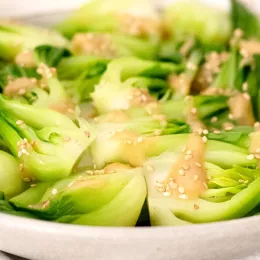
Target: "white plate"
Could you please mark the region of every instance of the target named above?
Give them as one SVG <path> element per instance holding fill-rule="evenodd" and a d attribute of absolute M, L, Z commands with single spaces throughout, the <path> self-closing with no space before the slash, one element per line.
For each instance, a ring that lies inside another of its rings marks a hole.
<path fill-rule="evenodd" d="M 119 260 L 214 260 L 238 260 L 242 259 L 253 260 L 260 259 L 260 217 L 253 217 L 225 222 L 177 227 L 130 228 L 113 228 L 93 227 L 59 224 L 16 217 L 0 213 L 0 250 L 31 259 L 48 260 L 81 260 L 85 259 L 98 260 L 108 259 Z M 69 9 L 73 8 L 84 0 L 75 1 L 71 0 L 56 1 L 50 0 L 41 1 L 25 0 L 0 0 L 0 16 L 10 16 L 22 17 L 28 22 L 37 24 L 50 25 L 64 17 Z M 227 8 L 227 1 L 206 0 L 222 8 Z M 161 5 L 167 1 L 160 1 Z M 45 15 L 38 15 L 47 12 Z"/>

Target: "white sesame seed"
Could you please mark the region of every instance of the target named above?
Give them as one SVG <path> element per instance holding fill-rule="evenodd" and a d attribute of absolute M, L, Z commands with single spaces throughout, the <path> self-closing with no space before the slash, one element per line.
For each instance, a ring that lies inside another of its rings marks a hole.
<path fill-rule="evenodd" d="M 213 178 L 209 175 L 207 175 L 207 179 L 210 180 Z"/>
<path fill-rule="evenodd" d="M 24 180 L 22 181 L 26 182 L 30 182 L 31 181 L 30 178 L 27 177 L 22 179 Z"/>
<path fill-rule="evenodd" d="M 189 170 L 190 168 L 190 166 L 188 165 L 184 165 L 181 167 L 185 170 Z"/>
<path fill-rule="evenodd" d="M 242 85 L 242 89 L 243 91 L 247 91 L 248 89 L 248 83 L 246 82 L 245 81 Z"/>
<path fill-rule="evenodd" d="M 127 140 L 126 143 L 129 144 L 129 145 L 133 143 L 131 140 Z"/>
<path fill-rule="evenodd" d="M 205 136 L 204 137 L 203 135 L 202 140 L 205 144 L 207 141 L 207 137 Z"/>
<path fill-rule="evenodd" d="M 243 179 L 239 179 L 238 182 L 240 183 L 244 183 L 244 180 Z"/>
<path fill-rule="evenodd" d="M 246 180 L 245 179 L 244 183 L 248 183 L 250 181 Z"/>
<path fill-rule="evenodd" d="M 158 129 L 154 131 L 155 136 L 156 135 L 160 135 L 162 132 L 162 131 Z"/>
<path fill-rule="evenodd" d="M 203 166 L 198 162 L 195 162 L 195 165 L 200 168 Z"/>
<path fill-rule="evenodd" d="M 260 159 L 260 154 L 256 154 L 253 156 L 257 159 Z"/>
<path fill-rule="evenodd" d="M 192 153 L 192 151 L 191 150 L 187 150 L 186 153 L 187 155 L 191 155 Z"/>
<path fill-rule="evenodd" d="M 67 185 L 69 186 L 67 187 L 71 187 L 75 182 L 76 181 L 73 181 Z"/>
<path fill-rule="evenodd" d="M 90 170 L 87 170 L 86 173 L 92 175 L 94 174 L 94 172 Z"/>
<path fill-rule="evenodd" d="M 71 138 L 67 136 L 68 137 L 64 137 L 63 139 L 65 142 L 69 142 L 71 139 Z"/>
<path fill-rule="evenodd" d="M 151 165 L 147 165 L 146 168 L 149 172 L 153 172 L 154 170 L 154 169 Z"/>
<path fill-rule="evenodd" d="M 260 153 L 260 148 L 256 148 L 256 153 Z"/>
<path fill-rule="evenodd" d="M 185 192 L 185 191 L 184 187 L 179 187 L 178 189 L 179 193 L 184 194 Z"/>
<path fill-rule="evenodd" d="M 162 187 L 165 185 L 161 182 L 159 181 L 156 181 L 156 186 L 161 188 Z"/>
<path fill-rule="evenodd" d="M 234 119 L 234 116 L 231 114 L 229 114 L 228 117 L 231 121 L 232 120 Z"/>
<path fill-rule="evenodd" d="M 210 132 L 206 129 L 205 129 L 201 132 L 205 135 L 206 135 Z"/>
<path fill-rule="evenodd" d="M 205 183 L 203 183 L 204 187 L 207 189 L 208 189 L 208 185 Z"/>
<path fill-rule="evenodd" d="M 220 130 L 214 130 L 213 133 L 218 134 L 222 133 L 221 132 Z"/>
<path fill-rule="evenodd" d="M 137 142 L 140 143 L 143 141 L 143 137 L 141 136 L 140 135 L 137 139 Z"/>
<path fill-rule="evenodd" d="M 246 159 L 247 157 L 247 160 L 253 160 L 254 159 L 254 155 L 252 154 L 248 154 L 250 155 L 247 155 Z"/>
<path fill-rule="evenodd" d="M 196 114 L 197 112 L 197 108 L 192 108 L 191 111 L 192 114 Z"/>
<path fill-rule="evenodd" d="M 30 187 L 35 187 L 37 185 L 35 184 L 31 184 Z"/>
<path fill-rule="evenodd" d="M 194 175 L 193 177 L 193 181 L 196 182 L 198 180 L 199 176 L 198 175 Z"/>
<path fill-rule="evenodd" d="M 163 192 L 163 196 L 167 196 L 166 197 L 171 195 L 172 194 L 168 191 L 164 191 L 166 192 Z"/>
<path fill-rule="evenodd" d="M 58 190 L 56 189 L 52 189 L 52 192 L 51 192 L 53 195 L 57 194 Z"/>
<path fill-rule="evenodd" d="M 260 122 L 255 122 L 254 125 L 255 128 L 259 128 L 260 126 Z"/>
<path fill-rule="evenodd" d="M 249 94 L 245 92 L 244 94 L 243 92 L 243 97 L 248 100 L 252 99 L 251 98 Z"/>
<path fill-rule="evenodd" d="M 72 113 L 73 115 L 74 111 L 74 110 L 70 108 L 66 111 L 68 111 L 68 113 Z"/>
<path fill-rule="evenodd" d="M 181 176 L 185 176 L 185 173 L 183 169 L 179 169 L 178 172 Z"/>
<path fill-rule="evenodd" d="M 184 158 L 184 160 L 188 161 L 189 160 L 192 158 L 192 155 L 185 155 Z"/>
<path fill-rule="evenodd" d="M 18 125 L 22 125 L 24 122 L 21 120 L 17 120 L 16 123 Z"/>
<path fill-rule="evenodd" d="M 178 198 L 183 199 L 187 199 L 187 195 L 186 194 L 182 194 L 178 196 L 180 197 Z"/>
<path fill-rule="evenodd" d="M 182 150 L 181 151 L 181 152 L 185 152 L 185 151 L 187 148 L 185 145 Z"/>

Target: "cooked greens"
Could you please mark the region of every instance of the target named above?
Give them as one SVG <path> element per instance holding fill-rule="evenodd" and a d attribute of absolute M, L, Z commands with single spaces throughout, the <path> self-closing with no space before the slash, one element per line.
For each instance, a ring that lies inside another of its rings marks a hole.
<path fill-rule="evenodd" d="M 99 226 L 170 226 L 195 224 L 227 220 L 259 215 L 260 195 L 260 91 L 260 24 L 257 15 L 246 5 L 236 0 L 230 0 L 231 8 L 229 13 L 198 1 L 177 1 L 159 11 L 147 0 L 91 0 L 56 26 L 57 31 L 13 22 L 0 21 L 0 164 L 0 212 L 20 216 L 62 223 Z"/>

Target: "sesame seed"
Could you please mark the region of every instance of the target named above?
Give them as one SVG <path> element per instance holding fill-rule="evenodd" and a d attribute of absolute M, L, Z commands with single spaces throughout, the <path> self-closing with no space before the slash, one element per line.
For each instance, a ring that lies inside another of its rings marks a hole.
<path fill-rule="evenodd" d="M 27 177 L 22 179 L 24 180 L 22 181 L 26 182 L 30 182 L 31 181 L 30 178 Z"/>
<path fill-rule="evenodd" d="M 183 169 L 179 169 L 178 172 L 181 176 L 185 176 L 185 173 Z"/>
<path fill-rule="evenodd" d="M 72 181 L 72 182 L 68 184 L 68 188 L 72 186 L 75 182 L 76 181 Z"/>
<path fill-rule="evenodd" d="M 70 108 L 66 111 L 68 111 L 68 113 L 74 113 L 74 110 Z"/>
<path fill-rule="evenodd" d="M 184 187 L 179 187 L 178 189 L 179 193 L 184 194 L 185 192 L 185 191 Z"/>
<path fill-rule="evenodd" d="M 250 155 L 247 155 L 246 159 L 247 157 L 247 160 L 253 160 L 254 159 L 254 155 L 252 154 L 248 154 Z"/>
<path fill-rule="evenodd" d="M 207 137 L 205 136 L 204 137 L 203 135 L 202 140 L 205 144 L 207 141 Z"/>
<path fill-rule="evenodd" d="M 205 135 L 206 135 L 210 132 L 206 129 L 205 129 L 201 132 Z"/>
<path fill-rule="evenodd" d="M 86 173 L 92 175 L 94 174 L 94 172 L 90 170 L 87 170 Z"/>
<path fill-rule="evenodd" d="M 50 205 L 50 201 L 45 201 L 42 205 L 43 208 L 45 208 L 49 206 Z"/>
<path fill-rule="evenodd" d="M 260 122 L 255 122 L 254 125 L 255 129 L 256 128 L 260 127 Z"/>
<path fill-rule="evenodd" d="M 240 183 L 244 183 L 244 180 L 243 179 L 239 179 L 238 182 Z"/>
<path fill-rule="evenodd" d="M 256 153 L 260 153 L 260 148 L 257 148 L 256 151 Z"/>
<path fill-rule="evenodd" d="M 141 136 L 140 135 L 137 139 L 137 142 L 140 143 L 143 141 L 143 137 Z"/>
<path fill-rule="evenodd" d="M 194 209 L 197 210 L 199 209 L 199 206 L 196 204 L 194 204 Z"/>
<path fill-rule="evenodd" d="M 195 165 L 200 168 L 203 166 L 198 162 L 195 162 Z"/>
<path fill-rule="evenodd" d="M 192 108 L 191 111 L 192 114 L 196 114 L 197 112 L 197 108 Z"/>
<path fill-rule="evenodd" d="M 181 152 L 185 152 L 185 151 L 187 148 L 185 145 L 182 150 L 181 151 Z"/>
<path fill-rule="evenodd" d="M 186 154 L 189 155 L 193 154 L 192 153 L 192 151 L 191 150 L 187 150 Z"/>
<path fill-rule="evenodd" d="M 33 205 L 28 205 L 28 208 L 33 208 Z"/>
<path fill-rule="evenodd" d="M 22 125 L 24 122 L 21 120 L 17 120 L 16 123 L 18 125 Z"/>
<path fill-rule="evenodd" d="M 181 167 L 185 170 L 189 170 L 190 168 L 190 166 L 188 165 L 184 165 Z"/>
<path fill-rule="evenodd" d="M 199 178 L 199 176 L 198 175 L 194 175 L 193 177 L 193 181 L 196 182 Z"/>
<path fill-rule="evenodd" d="M 217 122 L 218 118 L 215 116 L 211 118 L 211 122 L 213 123 Z"/>
<path fill-rule="evenodd" d="M 246 180 L 245 179 L 244 183 L 248 183 L 250 181 Z"/>
<path fill-rule="evenodd" d="M 126 143 L 129 144 L 129 145 L 133 143 L 131 140 L 127 140 Z"/>
<path fill-rule="evenodd" d="M 183 199 L 187 199 L 187 195 L 186 194 L 182 194 L 178 196 L 180 197 L 178 198 Z"/>
<path fill-rule="evenodd" d="M 160 135 L 162 131 L 158 129 L 154 131 L 155 136 L 156 135 Z"/>
<path fill-rule="evenodd" d="M 185 155 L 184 158 L 184 160 L 188 161 L 189 160 L 192 158 L 192 155 Z"/>
<path fill-rule="evenodd" d="M 221 132 L 220 130 L 214 130 L 213 133 L 218 134 L 222 133 Z"/>
<path fill-rule="evenodd" d="M 210 180 L 213 178 L 209 175 L 207 175 L 207 179 Z"/>
<path fill-rule="evenodd" d="M 203 129 L 202 128 L 198 128 L 197 131 L 199 135 L 201 135 L 203 131 Z"/>
<path fill-rule="evenodd" d="M 163 196 L 167 196 L 166 197 L 171 195 L 172 194 L 168 191 L 164 191 L 166 192 L 163 192 Z"/>
<path fill-rule="evenodd" d="M 244 94 L 243 92 L 243 96 L 246 100 L 250 100 L 251 98 L 249 94 L 245 92 Z"/>
<path fill-rule="evenodd" d="M 208 185 L 205 183 L 203 183 L 204 187 L 207 189 L 208 189 Z"/>
<path fill-rule="evenodd" d="M 57 194 L 58 190 L 56 189 L 52 189 L 52 192 L 51 192 L 53 195 Z"/>
<path fill-rule="evenodd" d="M 35 184 L 31 184 L 30 187 L 35 187 L 37 185 Z"/>
<path fill-rule="evenodd" d="M 248 83 L 246 82 L 245 81 L 242 85 L 242 89 L 243 91 L 247 91 L 248 89 Z"/>
<path fill-rule="evenodd" d="M 228 117 L 231 121 L 232 120 L 234 119 L 234 116 L 231 114 L 229 114 Z"/>
<path fill-rule="evenodd" d="M 156 181 L 156 187 L 160 187 L 160 188 L 164 186 L 162 182 L 158 181 Z"/>
<path fill-rule="evenodd" d="M 257 159 L 260 159 L 260 154 L 256 154 L 253 156 Z"/>
<path fill-rule="evenodd" d="M 62 139 L 66 142 L 68 142 L 72 139 L 69 137 L 65 137 Z"/>
<path fill-rule="evenodd" d="M 153 172 L 154 170 L 154 168 L 152 166 L 148 165 L 147 164 L 146 168 L 149 172 Z"/>

